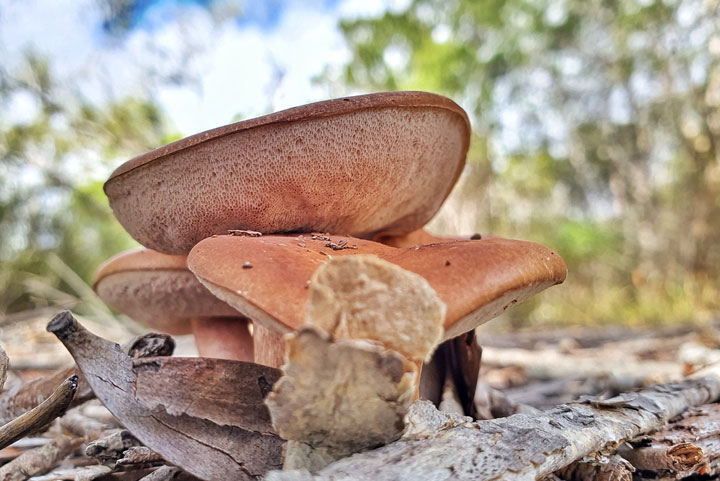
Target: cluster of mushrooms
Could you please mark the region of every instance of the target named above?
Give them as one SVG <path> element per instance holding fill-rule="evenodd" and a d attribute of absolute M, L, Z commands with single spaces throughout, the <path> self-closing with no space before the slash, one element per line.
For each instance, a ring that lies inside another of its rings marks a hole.
<path fill-rule="evenodd" d="M 466 113 L 450 99 L 424 92 L 393 92 L 343 98 L 306 105 L 203 132 L 141 155 L 118 167 L 104 186 L 116 218 L 145 249 L 120 254 L 100 266 L 93 287 L 109 305 L 147 327 L 170 334 L 194 334 L 200 356 L 252 362 L 284 369 L 268 400 L 274 424 L 281 437 L 328 450 L 330 458 L 390 441 L 402 429 L 401 409 L 419 396 L 438 402 L 438 389 L 427 387 L 448 373 L 432 366 L 433 352 L 460 336 L 471 343 L 473 330 L 515 303 L 564 280 L 567 267 L 557 253 L 534 243 L 484 236 L 461 239 L 438 239 L 423 230 L 450 192 L 463 170 L 470 139 L 470 125 Z M 355 399 L 343 412 L 344 417 L 355 407 L 365 410 L 354 426 L 346 426 L 323 410 L 323 402 L 338 410 L 339 397 Z M 390 416 L 382 409 L 366 411 L 374 396 L 392 407 Z M 445 359 L 448 366 L 478 366 L 479 361 Z M 383 423 L 392 425 L 389 434 L 378 435 Z M 365 370 L 380 369 L 382 382 Z M 469 354 L 450 349 L 452 358 Z M 469 385 L 478 376 L 471 371 Z"/>

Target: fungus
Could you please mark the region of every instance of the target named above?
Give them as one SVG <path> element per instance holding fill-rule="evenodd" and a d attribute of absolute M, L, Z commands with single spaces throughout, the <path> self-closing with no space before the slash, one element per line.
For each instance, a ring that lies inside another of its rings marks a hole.
<path fill-rule="evenodd" d="M 253 361 L 252 339 L 249 329 L 249 321 L 237 311 L 210 293 L 187 268 L 185 256 L 166 255 L 147 249 L 140 249 L 122 253 L 108 260 L 98 269 L 94 282 L 94 289 L 107 304 L 148 328 L 175 335 L 194 333 L 200 356 Z"/>
<path fill-rule="evenodd" d="M 188 255 L 188 267 L 211 292 L 255 322 L 278 334 L 293 332 L 305 324 L 308 301 L 315 289 L 308 287 L 315 271 L 331 258 L 361 254 L 371 254 L 423 277 L 447 306 L 441 340 L 448 340 L 467 332 L 496 316 L 507 308 L 565 279 L 566 267 L 561 257 L 551 250 L 535 243 L 492 237 L 475 240 L 458 240 L 405 248 L 397 248 L 370 241 L 341 236 L 300 235 L 296 236 L 264 236 L 260 238 L 217 236 L 198 243 Z M 326 247 L 327 243 L 348 245 L 355 248 L 336 250 Z M 323 324 L 333 336 L 335 331 L 331 321 Z M 241 269 L 244 261 L 252 262 L 254 269 Z M 256 352 L 271 348 L 255 343 Z M 279 366 L 283 359 L 276 359 L 273 367 Z"/>
<path fill-rule="evenodd" d="M 105 184 L 105 190 L 115 215 L 128 232 L 144 246 L 168 254 L 186 254 L 201 239 L 235 230 L 245 230 L 268 233 L 321 231 L 347 233 L 365 238 L 381 235 L 404 235 L 423 226 L 437 211 L 462 172 L 469 143 L 470 127 L 467 115 L 457 104 L 447 98 L 424 92 L 388 92 L 319 102 L 232 124 L 185 138 L 134 158 L 117 168 Z"/>

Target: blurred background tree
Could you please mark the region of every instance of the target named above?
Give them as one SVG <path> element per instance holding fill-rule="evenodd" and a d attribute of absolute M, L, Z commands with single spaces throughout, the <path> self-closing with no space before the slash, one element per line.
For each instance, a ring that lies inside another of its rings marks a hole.
<path fill-rule="evenodd" d="M 508 312 L 512 323 L 705 322 L 716 318 L 720 308 L 720 150 L 720 14 L 717 0 L 413 0 L 379 15 L 347 18 L 339 26 L 351 56 L 343 66 L 330 63 L 318 82 L 336 95 L 382 90 L 421 89 L 448 95 L 468 109 L 475 130 L 467 167 L 460 184 L 431 226 L 437 233 L 466 234 L 478 231 L 538 241 L 557 249 L 569 263 L 568 283 Z M 28 51 L 23 65 L 11 71 L 0 68 L 0 107 L 20 101 L 36 105 L 34 117 L 0 122 L 0 314 L 84 300 L 77 309 L 93 310 L 86 286 L 96 266 L 108 256 L 135 244 L 112 218 L 99 180 L 123 160 L 176 138 L 172 124 L 148 88 L 132 95 L 113 96 L 101 106 L 72 86 L 56 84 L 50 60 Z M 148 64 L 148 83 L 192 84 L 191 61 L 198 49 L 190 36 L 180 52 L 159 51 Z M 154 2 L 102 0 L 102 33 L 117 42 L 140 21 L 140 13 Z M 242 16 L 243 9 L 230 2 L 195 1 L 218 22 Z M 270 19 L 279 2 L 259 2 L 268 6 Z M 274 105 L 270 91 L 268 108 Z"/>
<path fill-rule="evenodd" d="M 352 51 L 352 59 L 344 68 L 325 71 L 325 82 L 342 82 L 368 90 L 421 89 L 447 94 L 471 109 L 475 135 L 464 182 L 433 227 L 442 231 L 476 230 L 539 241 L 556 248 L 569 263 L 568 285 L 547 293 L 539 310 L 537 300 L 509 313 L 518 323 L 527 320 L 571 322 L 709 320 L 719 311 L 720 235 L 720 20 L 717 1 L 587 0 L 413 0 L 406 9 L 377 17 L 343 21 L 340 26 Z"/>
<path fill-rule="evenodd" d="M 49 61 L 29 51 L 17 72 L 0 71 L 0 102 L 27 102 L 36 105 L 32 118 L 20 119 L 9 125 L 0 123 L 0 230 L 2 237 L 0 248 L 0 312 L 13 312 L 47 306 L 79 307 L 86 312 L 94 303 L 79 303 L 88 300 L 87 286 L 100 260 L 136 244 L 115 220 L 102 190 L 102 182 L 95 179 L 107 171 L 109 161 L 149 149 L 171 140 L 158 108 L 150 102 L 132 98 L 111 101 L 101 109 L 79 93 L 54 84 L 52 69 Z"/>

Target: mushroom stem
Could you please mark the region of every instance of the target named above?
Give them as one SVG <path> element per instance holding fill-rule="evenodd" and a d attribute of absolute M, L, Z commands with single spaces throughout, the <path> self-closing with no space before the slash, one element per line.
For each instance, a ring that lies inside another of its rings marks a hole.
<path fill-rule="evenodd" d="M 249 329 L 249 321 L 244 318 L 222 317 L 203 317 L 192 319 L 191 324 L 198 352 L 201 357 L 209 357 L 250 362 L 254 360 L 253 349 L 253 338 Z"/>
<path fill-rule="evenodd" d="M 255 362 L 262 365 L 276 368 L 280 368 L 284 363 L 285 347 L 285 343 L 283 339 L 283 335 L 268 329 L 256 322 L 253 326 L 253 340 L 255 356 Z"/>

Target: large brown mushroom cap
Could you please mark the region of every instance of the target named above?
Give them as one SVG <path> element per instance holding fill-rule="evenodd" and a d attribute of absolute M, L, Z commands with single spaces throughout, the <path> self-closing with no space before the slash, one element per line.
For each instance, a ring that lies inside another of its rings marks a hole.
<path fill-rule="evenodd" d="M 309 294 L 308 284 L 315 270 L 331 256 L 341 256 L 359 253 L 375 255 L 425 278 L 447 306 L 444 339 L 449 339 L 468 331 L 494 317 L 511 305 L 564 280 L 566 275 L 566 266 L 560 256 L 551 250 L 535 243 L 492 237 L 486 239 L 453 241 L 407 248 L 394 248 L 370 241 L 339 236 L 309 235 L 295 236 L 266 236 L 258 237 L 218 236 L 204 240 L 194 247 L 188 257 L 188 266 L 212 292 L 252 319 L 280 332 L 296 331 L 304 322 L 304 315 Z"/>
<path fill-rule="evenodd" d="M 116 310 L 125 314 L 150 329 L 177 335 L 191 333 L 191 319 L 218 316 L 241 317 L 237 311 L 211 294 L 186 267 L 186 256 L 170 256 L 146 249 L 141 249 L 122 253 L 108 260 L 99 268 L 94 281 L 94 289 L 103 300 Z"/>
<path fill-rule="evenodd" d="M 199 240 L 235 229 L 250 230 L 268 233 L 323 231 L 340 232 L 368 238 L 380 233 L 405 234 L 421 227 L 433 216 L 449 193 L 463 167 L 469 143 L 470 127 L 466 113 L 450 99 L 423 92 L 393 92 L 351 97 L 316 103 L 229 125 L 189 137 L 144 154 L 121 165 L 105 184 L 105 191 L 116 216 L 129 233 L 146 247 L 170 254 L 186 254 Z"/>

